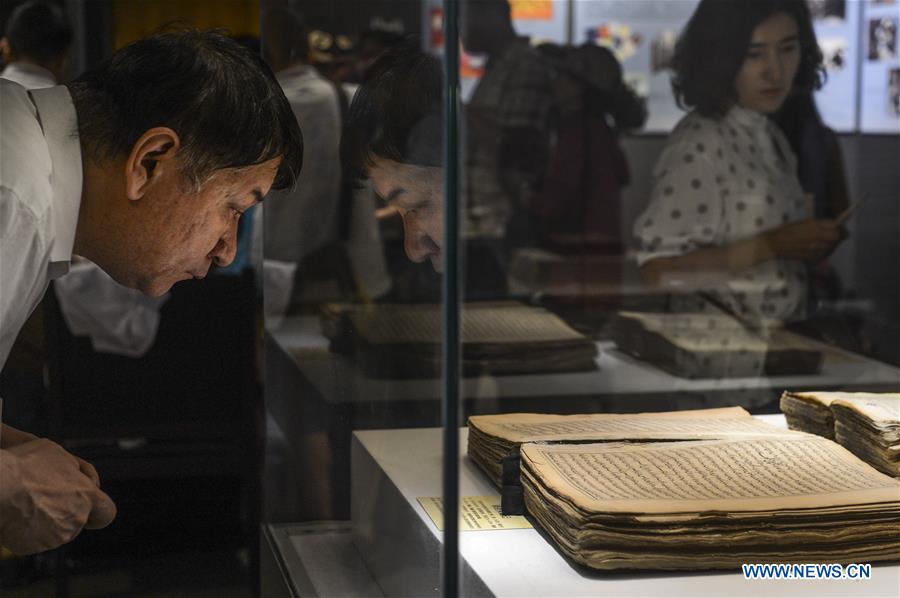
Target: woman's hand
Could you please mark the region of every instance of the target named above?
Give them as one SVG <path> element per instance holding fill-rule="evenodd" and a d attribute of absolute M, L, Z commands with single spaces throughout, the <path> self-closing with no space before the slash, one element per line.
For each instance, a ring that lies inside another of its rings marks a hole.
<path fill-rule="evenodd" d="M 847 231 L 833 220 L 827 219 L 810 219 L 799 222 L 783 225 L 762 235 L 763 242 L 767 245 L 774 257 L 784 259 L 816 262 L 826 257 L 847 237 Z"/>

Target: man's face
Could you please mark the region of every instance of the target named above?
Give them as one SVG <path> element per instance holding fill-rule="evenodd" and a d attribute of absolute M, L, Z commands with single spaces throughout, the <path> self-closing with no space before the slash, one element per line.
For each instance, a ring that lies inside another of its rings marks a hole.
<path fill-rule="evenodd" d="M 396 207 L 402 218 L 404 229 L 404 245 L 405 251 L 410 260 L 418 263 L 429 259 L 437 272 L 442 272 L 443 204 L 443 168 L 405 164 L 376 156 L 374 165 L 370 169 L 369 174 L 375 191 L 387 204 Z"/>
<path fill-rule="evenodd" d="M 124 267 L 131 271 L 125 275 L 128 284 L 151 296 L 158 296 L 167 292 L 177 281 L 205 277 L 211 265 L 226 266 L 235 258 L 238 221 L 242 213 L 262 199 L 269 191 L 280 163 L 280 157 L 261 164 L 239 169 L 225 169 L 218 171 L 197 190 L 186 187 L 180 173 L 170 168 L 147 193 L 146 201 L 138 202 L 133 209 L 144 211 L 136 214 L 136 238 L 125 240 L 129 247 L 129 261 Z"/>

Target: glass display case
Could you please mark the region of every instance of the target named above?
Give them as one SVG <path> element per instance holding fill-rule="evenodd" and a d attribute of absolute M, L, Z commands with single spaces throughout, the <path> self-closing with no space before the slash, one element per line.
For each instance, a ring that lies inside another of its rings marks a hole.
<path fill-rule="evenodd" d="M 571 546 L 561 530 L 580 503 L 570 502 L 543 518 L 534 501 L 559 494 L 518 442 L 634 442 L 733 442 L 754 434 L 675 423 L 724 414 L 773 442 L 788 434 L 780 402 L 783 392 L 900 392 L 900 270 L 890 257 L 899 254 L 900 116 L 879 113 L 878 136 L 862 134 L 859 110 L 871 105 L 865 83 L 872 66 L 861 25 L 888 11 L 852 3 L 541 0 L 304 0 L 299 2 L 261 1 L 262 52 L 285 90 L 304 133 L 304 166 L 296 189 L 270 193 L 256 222 L 264 292 L 266 436 L 261 571 L 263 596 L 586 595 L 735 595 L 753 591 L 736 561 L 698 556 L 684 565 L 668 547 L 656 562 L 607 538 L 598 545 L 577 534 L 612 524 L 575 524 Z M 869 581 L 772 581 L 758 589 L 787 595 L 898 593 L 898 552 L 873 531 L 854 540 L 874 547 L 848 562 L 846 552 L 779 552 L 777 537 L 764 541 L 753 562 L 873 563 Z M 573 419 L 539 421 L 543 436 L 526 437 L 523 419 L 496 424 L 523 432 L 509 458 L 490 458 L 509 439 L 477 416 L 556 413 Z M 891 492 L 891 478 L 854 460 L 883 492 Z M 876 60 L 897 61 L 881 38 Z M 748 16 L 728 19 L 714 3 Z M 666 531 L 629 531 L 662 539 Z M 637 470 L 619 469 L 623 481 Z"/>

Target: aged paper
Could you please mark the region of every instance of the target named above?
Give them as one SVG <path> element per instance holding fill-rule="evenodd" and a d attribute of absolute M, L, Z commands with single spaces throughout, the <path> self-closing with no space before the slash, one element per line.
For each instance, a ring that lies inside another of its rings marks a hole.
<path fill-rule="evenodd" d="M 786 391 L 784 396 L 812 403 L 818 405 L 826 407 L 830 406 L 831 402 L 839 398 L 845 398 L 850 396 L 854 393 L 834 392 L 808 392 Z"/>
<path fill-rule="evenodd" d="M 708 438 L 722 438 L 728 436 L 793 435 L 791 431 L 763 422 L 739 407 L 655 413 L 562 415 L 522 413 L 469 417 L 469 426 L 486 435 L 502 439 L 511 443 L 542 441 L 587 440 L 695 439 Z"/>
<path fill-rule="evenodd" d="M 523 466 L 570 503 L 591 512 L 665 513 L 715 511 L 733 512 L 799 508 L 816 508 L 900 500 L 900 482 L 874 470 L 837 444 L 815 436 L 802 435 L 794 437 L 642 444 L 613 443 L 569 445 L 524 444 L 521 448 Z"/>
<path fill-rule="evenodd" d="M 460 497 L 459 520 L 459 531 L 479 531 L 509 529 L 529 529 L 533 527 L 524 516 L 505 516 L 501 515 L 499 494 L 491 496 L 472 496 Z M 444 531 L 444 517 L 443 502 L 441 497 L 418 497 L 418 501 L 439 530 Z"/>
<path fill-rule="evenodd" d="M 810 432 L 833 439 L 882 472 L 895 477 L 900 477 L 900 417 L 900 393 L 801 392 L 785 392 L 781 400 L 781 406 L 790 428 Z"/>
<path fill-rule="evenodd" d="M 900 393 L 833 393 L 841 396 L 833 397 L 831 405 L 845 407 L 854 411 L 880 425 L 892 424 L 900 426 Z"/>

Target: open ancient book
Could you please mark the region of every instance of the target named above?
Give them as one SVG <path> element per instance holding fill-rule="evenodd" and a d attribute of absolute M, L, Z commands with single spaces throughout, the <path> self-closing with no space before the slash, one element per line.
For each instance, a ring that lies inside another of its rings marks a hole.
<path fill-rule="evenodd" d="M 784 392 L 781 398 L 781 408 L 791 428 L 817 434 L 834 440 L 877 469 L 889 475 L 900 478 L 900 393 L 812 392 Z"/>
<path fill-rule="evenodd" d="M 573 329 L 557 316 L 547 310 L 511 301 L 499 302 L 476 302 L 463 304 L 461 325 L 463 369 L 465 375 L 564 372 L 595 369 L 596 345 L 592 340 Z M 331 304 L 323 312 L 323 329 L 333 342 L 351 352 L 366 372 L 374 377 L 432 377 L 440 375 L 440 357 L 442 333 L 441 306 L 428 304 L 412 305 L 388 304 L 362 306 Z"/>
<path fill-rule="evenodd" d="M 865 562 L 900 559 L 900 482 L 873 469 L 840 446 L 814 434 L 662 443 L 523 444 L 521 448 L 521 472 L 527 509 L 564 554 L 579 563 L 595 569 L 692 569 L 737 568 L 744 562 Z"/>
<path fill-rule="evenodd" d="M 739 407 L 630 414 L 602 414 L 562 415 L 531 413 L 471 416 L 469 420 L 468 455 L 481 467 L 496 486 L 501 487 L 503 462 L 506 457 L 517 457 L 519 445 L 526 442 L 653 441 L 717 439 L 750 436 L 781 436 L 795 434 L 786 429 L 771 425 L 751 416 L 747 411 Z"/>
<path fill-rule="evenodd" d="M 735 568 L 746 562 L 863 562 L 900 558 L 900 482 L 876 471 L 833 441 L 767 424 L 738 407 L 661 413 L 572 415 L 524 414 L 469 417 L 469 455 L 501 490 L 505 512 L 509 493 L 519 487 L 526 512 L 542 527 L 561 552 L 578 563 L 597 569 L 690 569 Z"/>

